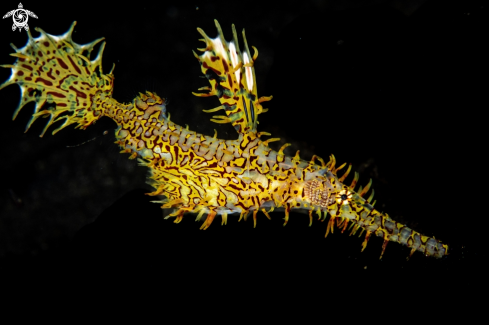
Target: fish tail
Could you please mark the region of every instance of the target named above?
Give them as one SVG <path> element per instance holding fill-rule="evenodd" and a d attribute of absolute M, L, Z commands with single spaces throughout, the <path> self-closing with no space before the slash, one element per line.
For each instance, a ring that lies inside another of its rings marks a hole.
<path fill-rule="evenodd" d="M 104 115 L 107 108 L 121 105 L 111 97 L 114 83 L 113 68 L 107 75 L 102 72 L 102 58 L 105 42 L 102 43 L 95 58 L 90 61 L 90 55 L 95 45 L 104 39 L 98 39 L 88 44 L 80 45 L 72 41 L 72 35 L 76 22 L 73 23 L 67 32 L 58 36 L 48 34 L 38 27 L 34 29 L 41 34 L 34 39 L 28 30 L 28 43 L 22 48 L 18 49 L 11 43 L 11 47 L 16 51 L 10 55 L 18 58 L 14 64 L 1 66 L 12 70 L 10 78 L 0 85 L 0 89 L 12 84 L 18 84 L 21 90 L 21 98 L 18 106 L 13 115 L 13 120 L 28 102 L 35 102 L 34 112 L 26 128 L 26 132 L 37 118 L 42 117 L 49 119 L 40 136 L 42 137 L 50 126 L 56 122 L 63 121 L 52 133 L 53 134 L 74 123 L 77 128 L 85 129 Z"/>

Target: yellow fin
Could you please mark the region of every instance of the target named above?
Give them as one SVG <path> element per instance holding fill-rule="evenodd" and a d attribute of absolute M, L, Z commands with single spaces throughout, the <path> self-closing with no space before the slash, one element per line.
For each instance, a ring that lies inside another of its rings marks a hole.
<path fill-rule="evenodd" d="M 52 134 L 71 124 L 76 123 L 78 128 L 84 129 L 104 115 L 104 109 L 103 104 L 110 100 L 115 106 L 116 102 L 111 98 L 113 87 L 113 78 L 112 74 L 104 75 L 102 71 L 102 55 L 105 43 L 100 46 L 97 56 L 92 60 L 88 59 L 95 45 L 100 42 L 103 37 L 85 45 L 76 44 L 72 39 L 72 35 L 76 22 L 73 22 L 68 31 L 62 35 L 56 36 L 48 34 L 39 28 L 34 29 L 41 34 L 34 39 L 28 30 L 28 41 L 25 47 L 19 49 L 12 45 L 16 53 L 10 54 L 18 59 L 13 65 L 3 65 L 3 67 L 11 68 L 11 75 L 9 79 L 0 85 L 0 89 L 12 84 L 18 84 L 21 89 L 21 99 L 18 106 L 13 115 L 13 120 L 28 102 L 36 102 L 34 112 L 26 128 L 26 132 L 39 116 L 50 117 L 41 135 L 42 137 L 49 126 L 58 121 L 65 120 Z"/>
<path fill-rule="evenodd" d="M 250 53 L 244 31 L 243 32 L 244 51 L 240 51 L 236 30 L 232 24 L 233 35 L 233 39 L 229 42 L 225 40 L 219 23 L 215 20 L 216 27 L 218 31 L 217 37 L 213 39 L 207 36 L 205 32 L 199 28 L 197 29 L 204 38 L 200 40 L 206 43 L 205 48 L 197 49 L 203 52 L 199 57 L 194 51 L 194 54 L 201 64 L 201 69 L 203 73 L 208 79 L 211 87 L 203 87 L 198 90 L 208 91 L 205 93 L 193 93 L 197 96 L 204 97 L 215 95 L 220 99 L 221 106 L 214 109 L 206 110 L 206 112 L 214 112 L 220 109 L 224 109 L 227 117 L 214 117 L 211 121 L 218 123 L 232 123 L 238 133 L 256 133 L 258 121 L 257 117 L 261 113 L 267 112 L 260 103 L 270 100 L 273 96 L 265 97 L 258 97 L 255 77 L 254 62 L 258 55 L 258 50 L 253 46 L 254 52 L 253 57 Z"/>

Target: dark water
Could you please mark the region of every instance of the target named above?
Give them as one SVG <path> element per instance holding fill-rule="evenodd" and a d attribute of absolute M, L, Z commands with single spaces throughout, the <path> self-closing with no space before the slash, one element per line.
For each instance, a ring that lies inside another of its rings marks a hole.
<path fill-rule="evenodd" d="M 282 229 L 280 214 L 272 214 L 272 223 L 261 214 L 257 229 L 252 229 L 252 223 L 238 224 L 232 217 L 225 228 L 216 223 L 203 233 L 190 217 L 178 225 L 162 220 L 158 205 L 150 204 L 142 194 L 151 190 L 145 183 L 145 170 L 119 153 L 112 134 L 116 123 L 104 119 L 84 132 L 67 128 L 55 136 L 38 137 L 44 126 L 41 118 L 27 133 L 22 133 L 34 106 L 27 106 L 13 123 L 10 119 L 20 95 L 15 85 L 1 91 L 0 129 L 2 142 L 0 209 L 0 269 L 8 275 L 14 274 L 92 279 L 109 282 L 119 278 L 181 278 L 182 284 L 210 289 L 221 279 L 240 292 L 253 289 L 259 297 L 261 290 L 282 297 L 293 291 L 295 298 L 332 290 L 335 286 L 401 294 L 414 289 L 443 296 L 444 290 L 468 293 L 477 288 L 481 280 L 486 194 L 483 172 L 486 134 L 483 119 L 487 88 L 487 9 L 482 3 L 374 1 L 369 5 L 338 1 L 288 2 L 274 4 L 214 2 L 189 5 L 168 2 L 155 6 L 143 3 L 102 7 L 96 4 L 75 6 L 73 10 L 53 11 L 48 4 L 23 4 L 40 18 L 29 18 L 32 34 L 36 25 L 51 34 L 63 34 L 74 19 L 78 22 L 72 39 L 82 44 L 104 36 L 107 42 L 103 64 L 107 72 L 115 62 L 115 99 L 129 102 L 139 91 L 151 90 L 170 100 L 171 119 L 196 131 L 229 139 L 237 136 L 229 125 L 212 124 L 201 110 L 219 106 L 217 98 L 194 98 L 190 92 L 207 85 L 191 50 L 202 46 L 196 27 L 202 27 L 211 38 L 217 34 L 212 19 L 218 19 L 228 40 L 233 22 L 238 31 L 245 27 L 248 44 L 258 47 L 259 55 L 255 68 L 260 96 L 275 96 L 267 105 L 269 112 L 260 116 L 259 129 L 283 140 L 272 145 L 276 149 L 286 142 L 293 143 L 286 153 L 292 155 L 299 149 L 303 158 L 336 156 L 338 162 L 352 162 L 363 186 L 372 178 L 379 210 L 421 232 L 450 244 L 449 256 L 441 260 L 429 259 L 417 252 L 409 262 L 404 261 L 410 250 L 394 243 L 388 244 L 383 261 L 379 261 L 382 239 L 372 237 L 365 252 L 359 253 L 362 239 L 336 233 L 324 240 L 326 225 L 316 222 L 309 229 L 307 216 L 293 214 L 288 225 Z M 11 21 L 3 20 L 1 26 L 0 62 L 12 64 L 10 41 L 20 48 L 26 42 L 26 33 L 11 32 Z M 9 69 L 1 70 L 1 81 L 9 77 Z M 3 12 L 14 9 L 2 4 Z M 93 138 L 90 142 L 70 148 Z"/>

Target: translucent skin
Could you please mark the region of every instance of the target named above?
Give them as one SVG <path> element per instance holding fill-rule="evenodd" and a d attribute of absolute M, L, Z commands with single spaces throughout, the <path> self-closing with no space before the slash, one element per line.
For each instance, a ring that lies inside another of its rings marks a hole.
<path fill-rule="evenodd" d="M 370 189 L 371 183 L 356 192 L 357 172 L 350 186 L 343 183 L 351 169 L 351 165 L 340 178 L 336 173 L 346 165 L 337 166 L 333 155 L 327 163 L 315 155 L 310 162 L 300 159 L 298 152 L 294 157 L 286 156 L 283 151 L 290 144 L 285 144 L 277 153 L 267 145 L 278 138 L 262 140 L 266 132 L 257 132 L 258 115 L 266 111 L 261 105 L 272 97 L 258 97 L 253 65 L 258 55 L 257 49 L 251 57 L 243 30 L 245 52 L 240 52 L 236 32 L 233 25 L 233 41 L 226 42 L 217 20 L 218 37 L 211 39 L 201 30 L 206 45 L 200 56 L 194 53 L 212 87 L 199 88 L 209 93 L 194 93 L 198 96 L 217 96 L 222 105 L 206 112 L 223 110 L 226 115 L 215 116 L 210 120 L 219 123 L 232 123 L 238 134 L 237 140 L 225 140 L 196 133 L 171 122 L 166 110 L 165 100 L 152 93 L 141 94 L 130 103 L 118 103 L 112 96 L 114 78 L 112 73 L 103 74 L 101 64 L 103 45 L 95 59 L 90 61 L 90 52 L 101 39 L 85 45 L 77 45 L 71 38 L 75 24 L 62 36 L 50 35 L 37 28 L 41 35 L 34 39 L 29 35 L 29 44 L 12 55 L 18 58 L 14 65 L 3 65 L 12 69 L 12 75 L 0 88 L 16 83 L 22 89 L 22 98 L 13 118 L 25 104 L 31 101 L 36 103 L 35 112 L 27 128 L 40 116 L 50 117 L 42 135 L 52 123 L 65 119 L 63 123 L 52 134 L 73 123 L 84 129 L 105 115 L 117 123 L 116 137 L 122 153 L 131 153 L 130 160 L 139 157 L 140 164 L 150 169 L 149 182 L 156 190 L 148 195 L 162 195 L 166 199 L 157 201 L 174 212 L 167 217 L 175 217 L 175 222 L 179 223 L 187 212 L 198 213 L 197 220 L 203 219 L 202 229 L 207 229 L 218 214 L 226 224 L 229 214 L 240 213 L 240 220 L 252 212 L 255 226 L 258 210 L 270 218 L 268 212 L 279 209 L 285 211 L 285 226 L 292 208 L 308 213 L 312 225 L 312 213 L 317 213 L 324 220 L 330 215 L 326 233 L 333 232 L 335 223 L 344 232 L 349 225 L 353 235 L 361 228 L 366 234 L 363 250 L 372 234 L 383 237 L 382 256 L 389 240 L 411 247 L 411 256 L 417 249 L 428 256 L 442 257 L 447 254 L 448 246 L 435 239 L 424 236 L 374 209 L 373 190 L 368 199 L 363 198 Z"/>

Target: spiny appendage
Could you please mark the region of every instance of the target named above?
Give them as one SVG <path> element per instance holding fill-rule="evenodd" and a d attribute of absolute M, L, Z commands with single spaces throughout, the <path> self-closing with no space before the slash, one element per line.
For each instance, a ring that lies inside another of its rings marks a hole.
<path fill-rule="evenodd" d="M 165 218 L 175 217 L 174 223 L 180 223 L 183 219 L 184 214 L 189 213 L 197 214 L 195 221 L 202 221 L 202 217 L 206 212 L 207 214 L 199 230 L 205 230 L 209 228 L 217 214 L 216 209 L 218 208 L 209 205 L 193 204 L 186 204 L 184 199 L 180 198 L 167 199 L 151 202 L 156 203 L 162 203 L 161 209 L 173 209 L 172 213 L 168 214 Z M 164 194 L 168 197 L 177 197 L 174 192 L 175 187 L 169 184 L 166 184 L 170 186 L 162 186 L 157 189 L 157 191 L 146 194 L 152 196 Z M 220 215 L 222 219 L 221 225 L 227 225 L 227 212 L 221 212 Z"/>
<path fill-rule="evenodd" d="M 95 45 L 100 42 L 103 37 L 85 45 L 79 45 L 72 40 L 72 34 L 76 22 L 74 22 L 65 34 L 58 36 L 48 34 L 39 28 L 35 28 L 40 34 L 38 38 L 33 38 L 28 30 L 28 42 L 21 50 L 10 44 L 16 53 L 10 54 L 18 59 L 13 65 L 2 65 L 2 67 L 11 68 L 12 73 L 9 79 L 0 85 L 0 89 L 12 84 L 18 84 L 21 90 L 21 98 L 18 106 L 13 115 L 14 120 L 23 106 L 32 101 L 36 102 L 35 111 L 26 128 L 26 132 L 38 117 L 50 117 L 41 135 L 42 137 L 51 124 L 65 119 L 63 123 L 52 132 L 54 134 L 70 124 L 77 123 L 77 127 L 84 129 L 103 115 L 104 106 L 112 103 L 113 76 L 112 71 L 105 75 L 102 71 L 102 55 L 105 43 L 100 46 L 98 54 L 94 60 L 88 60 Z"/>
<path fill-rule="evenodd" d="M 174 223 L 179 223 L 182 219 L 185 213 L 198 213 L 196 221 L 201 221 L 203 215 L 208 214 L 200 228 L 204 230 L 208 228 L 218 214 L 221 216 L 223 225 L 227 223 L 227 217 L 228 213 L 236 213 L 240 211 L 238 208 L 232 206 L 233 203 L 238 203 L 237 196 L 230 192 L 225 190 L 220 184 L 221 180 L 207 173 L 206 164 L 206 160 L 199 157 L 192 153 L 195 158 L 190 161 L 187 156 L 178 155 L 179 150 L 167 153 L 162 157 L 155 157 L 154 159 L 143 161 L 141 158 L 140 164 L 150 168 L 150 174 L 148 183 L 154 187 L 156 191 L 146 194 L 150 196 L 165 196 L 166 199 L 152 202 L 162 203 L 162 209 L 174 209 L 174 212 L 164 218 L 176 217 Z"/>
<path fill-rule="evenodd" d="M 334 193 L 322 190 L 316 181 L 309 185 L 308 192 L 314 198 L 319 206 L 324 206 L 324 202 L 327 202 L 329 212 L 331 217 L 328 223 L 325 237 L 329 232 L 333 233 L 335 223 L 340 228 L 342 233 L 347 229 L 351 229 L 350 235 L 354 235 L 361 227 L 362 229 L 360 236 L 366 231 L 366 236 L 362 246 L 362 251 L 366 248 L 368 240 L 372 234 L 383 238 L 384 242 L 382 246 L 381 259 L 389 241 L 393 241 L 408 246 L 411 250 L 409 257 L 417 250 L 428 256 L 442 257 L 448 253 L 448 246 L 440 241 L 420 234 L 404 225 L 391 219 L 388 214 L 381 213 L 374 209 L 375 201 L 371 203 L 375 192 L 373 191 L 366 201 L 363 197 L 369 190 L 373 181 L 371 179 L 365 188 L 360 187 L 357 193 L 355 187 L 360 176 L 356 173 L 349 187 L 343 184 L 351 169 L 351 164 L 346 172 L 338 180 L 339 190 Z M 333 155 L 328 164 L 328 169 L 336 176 L 337 171 L 343 168 L 345 164 L 335 169 L 335 160 Z M 348 228 L 349 220 L 351 223 Z"/>
<path fill-rule="evenodd" d="M 233 39 L 230 43 L 225 40 L 219 23 L 215 19 L 218 35 L 215 39 L 210 39 L 202 29 L 197 29 L 203 37 L 202 41 L 206 42 L 206 47 L 197 49 L 205 53 L 199 56 L 194 52 L 195 57 L 200 61 L 202 71 L 210 83 L 212 87 L 202 87 L 198 91 L 209 91 L 205 93 L 192 93 L 199 97 L 218 96 L 222 106 L 203 111 L 213 113 L 223 109 L 226 115 L 216 115 L 210 120 L 217 123 L 231 123 L 239 133 L 256 132 L 258 121 L 258 115 L 267 111 L 262 107 L 261 103 L 272 99 L 272 96 L 258 98 L 254 67 L 254 62 L 258 55 L 258 50 L 254 47 L 255 54 L 251 56 L 243 29 L 243 36 L 245 51 L 241 52 L 238 41 L 235 26 L 232 24 Z"/>
<path fill-rule="evenodd" d="M 245 166 L 246 158 L 236 159 L 235 154 L 239 152 L 244 155 L 249 154 L 249 149 L 240 147 L 238 140 L 222 140 L 201 135 L 174 125 L 170 122 L 166 122 L 165 129 L 157 144 L 161 148 L 167 148 L 164 152 L 157 150 L 152 152 L 159 152 L 160 157 L 145 161 L 139 160 L 142 165 L 150 167 L 150 183 L 156 190 L 148 195 L 152 196 L 163 195 L 168 199 L 156 202 L 164 203 L 163 208 L 172 208 L 177 210 L 167 217 L 176 217 L 175 222 L 179 223 L 185 212 L 199 213 L 197 220 L 201 220 L 202 214 L 208 214 L 201 229 L 208 229 L 216 215 L 220 215 L 226 224 L 228 214 L 250 212 L 259 208 L 259 202 L 272 200 L 267 191 L 260 191 L 257 184 L 253 184 L 249 176 L 257 175 L 255 171 L 248 174 Z M 252 139 L 251 134 L 240 135 L 240 139 L 252 147 L 260 141 L 256 137 Z M 256 211 L 254 211 L 254 219 L 256 224 Z"/>

